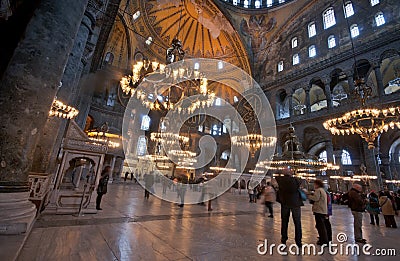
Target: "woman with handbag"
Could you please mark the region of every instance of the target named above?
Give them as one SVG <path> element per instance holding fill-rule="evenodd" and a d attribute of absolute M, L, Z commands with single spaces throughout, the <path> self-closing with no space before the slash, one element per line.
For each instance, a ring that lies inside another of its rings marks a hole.
<path fill-rule="evenodd" d="M 96 200 L 96 209 L 98 210 L 102 210 L 102 208 L 100 207 L 102 196 L 107 193 L 107 186 L 109 178 L 110 170 L 111 172 L 111 168 L 110 166 L 106 166 L 103 170 L 100 177 L 99 182 L 97 189 L 97 195 L 98 193 Z"/>
<path fill-rule="evenodd" d="M 379 195 L 379 205 L 380 205 L 382 209 L 382 213 L 384 216 L 385 223 L 386 227 L 397 228 L 397 226 L 394 215 L 396 214 L 395 208 L 390 197 L 391 197 L 389 193 L 380 192 Z"/>

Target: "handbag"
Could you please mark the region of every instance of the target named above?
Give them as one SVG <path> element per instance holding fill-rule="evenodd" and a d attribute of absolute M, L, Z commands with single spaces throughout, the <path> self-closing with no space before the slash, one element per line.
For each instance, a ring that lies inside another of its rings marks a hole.
<path fill-rule="evenodd" d="M 303 190 L 299 189 L 298 190 L 300 194 L 300 198 L 301 196 L 302 201 L 306 201 L 307 200 L 307 196 Z"/>

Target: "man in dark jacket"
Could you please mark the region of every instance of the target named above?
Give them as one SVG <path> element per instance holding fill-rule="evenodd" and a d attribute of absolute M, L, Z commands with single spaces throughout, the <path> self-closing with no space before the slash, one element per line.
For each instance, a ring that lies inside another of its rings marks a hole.
<path fill-rule="evenodd" d="M 295 241 L 297 246 L 301 247 L 302 234 L 301 221 L 301 206 L 304 205 L 299 191 L 301 182 L 300 180 L 292 176 L 291 170 L 286 170 L 283 176 L 279 176 L 275 178 L 279 186 L 278 196 L 279 201 L 281 205 L 281 243 L 285 244 L 288 238 L 288 227 L 290 212 L 292 212 L 292 216 L 295 227 Z"/>
<path fill-rule="evenodd" d="M 366 239 L 363 239 L 362 234 L 362 215 L 365 210 L 366 202 L 365 197 L 363 197 L 362 192 L 362 186 L 359 184 L 353 184 L 353 186 L 349 192 L 348 194 L 349 196 L 349 201 L 348 205 L 351 210 L 352 214 L 354 218 L 354 237 L 356 242 L 362 243 L 366 243 Z"/>

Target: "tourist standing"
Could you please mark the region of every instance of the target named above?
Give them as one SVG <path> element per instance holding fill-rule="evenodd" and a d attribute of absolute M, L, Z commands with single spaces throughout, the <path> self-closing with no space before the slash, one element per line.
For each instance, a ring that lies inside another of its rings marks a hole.
<path fill-rule="evenodd" d="M 154 175 L 152 170 L 149 175 L 147 172 L 144 176 L 145 188 L 145 198 L 148 199 L 149 199 L 150 192 L 154 183 Z"/>
<path fill-rule="evenodd" d="M 295 228 L 295 241 L 297 246 L 301 248 L 302 242 L 301 211 L 301 206 L 304 205 L 299 191 L 301 182 L 298 178 L 293 177 L 290 169 L 286 169 L 284 172 L 284 176 L 275 177 L 279 187 L 278 194 L 278 198 L 281 205 L 281 243 L 285 245 L 288 238 L 288 226 L 290 214 L 291 212 Z"/>
<path fill-rule="evenodd" d="M 276 193 L 274 188 L 272 187 L 270 182 L 266 182 L 268 183 L 264 189 L 263 195 L 264 193 L 265 209 L 265 213 L 267 212 L 267 208 L 269 212 L 269 216 L 267 217 L 273 218 L 273 205 L 276 200 Z"/>
<path fill-rule="evenodd" d="M 110 166 L 106 166 L 101 173 L 101 178 L 100 176 L 99 183 L 97 189 L 97 195 L 98 193 L 96 200 L 96 209 L 98 210 L 102 210 L 101 206 L 100 208 L 102 197 L 103 195 L 107 193 L 107 187 L 109 179 L 110 171 L 111 173 L 111 168 Z"/>
<path fill-rule="evenodd" d="M 386 227 L 395 228 L 397 228 L 397 226 L 394 215 L 396 214 L 395 208 L 391 198 L 390 197 L 389 193 L 380 192 L 379 199 L 379 205 L 380 205 L 382 209 L 382 213 L 384 216 L 385 223 Z"/>
<path fill-rule="evenodd" d="M 323 181 L 318 179 L 314 181 L 314 192 L 308 194 L 308 198 L 312 204 L 312 209 L 315 219 L 316 228 L 318 232 L 319 238 L 317 244 L 320 245 L 329 244 L 328 236 L 325 224 L 325 219 L 328 213 L 327 204 L 327 194 L 323 187 Z"/>
<path fill-rule="evenodd" d="M 380 209 L 378 195 L 374 192 L 372 191 L 368 196 L 368 201 L 366 207 L 367 212 L 370 214 L 370 224 L 379 226 L 379 217 Z"/>
<path fill-rule="evenodd" d="M 365 210 L 365 205 L 366 201 L 362 193 L 362 186 L 359 184 L 353 184 L 353 186 L 350 190 L 348 194 L 349 199 L 348 200 L 348 205 L 351 209 L 352 214 L 354 219 L 354 237 L 356 242 L 365 244 L 367 241 L 362 236 L 362 215 Z"/>

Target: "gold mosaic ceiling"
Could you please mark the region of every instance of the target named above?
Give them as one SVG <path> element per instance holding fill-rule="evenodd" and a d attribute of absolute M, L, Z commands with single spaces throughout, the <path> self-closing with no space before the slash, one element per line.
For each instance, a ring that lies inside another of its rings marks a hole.
<path fill-rule="evenodd" d="M 176 37 L 182 41 L 187 58 L 199 57 L 220 59 L 238 66 L 249 73 L 250 67 L 245 48 L 241 42 L 238 34 L 216 5 L 210 0 L 201 1 L 197 0 L 151 0 L 149 1 L 139 1 L 138 6 L 133 6 L 133 10 L 140 10 L 142 16 L 135 22 L 134 27 L 145 40 L 149 36 L 153 38 L 153 43 L 149 46 L 147 51 L 153 56 L 164 59 L 166 50 L 170 45 L 172 39 Z"/>

